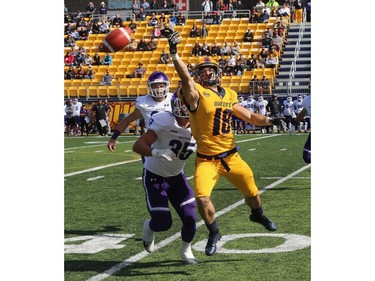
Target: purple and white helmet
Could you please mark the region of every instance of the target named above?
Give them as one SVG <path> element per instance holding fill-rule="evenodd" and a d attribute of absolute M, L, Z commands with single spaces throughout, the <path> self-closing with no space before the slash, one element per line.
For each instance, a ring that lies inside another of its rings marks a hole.
<path fill-rule="evenodd" d="M 187 108 L 183 101 L 179 98 L 177 93 L 174 93 L 172 97 L 171 102 L 172 112 L 176 117 L 189 118 L 189 113 Z"/>
<path fill-rule="evenodd" d="M 153 97 L 158 98 L 164 97 L 168 94 L 169 90 L 169 87 L 170 83 L 168 77 L 163 72 L 159 71 L 155 71 L 150 75 L 148 79 L 147 84 L 149 90 L 149 94 Z M 165 87 L 157 88 L 158 89 L 154 89 L 153 90 L 152 85 L 156 83 L 165 83 Z"/>

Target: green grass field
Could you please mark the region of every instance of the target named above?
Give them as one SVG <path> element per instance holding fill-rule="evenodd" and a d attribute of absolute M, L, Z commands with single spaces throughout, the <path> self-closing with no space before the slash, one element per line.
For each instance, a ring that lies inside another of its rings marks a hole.
<path fill-rule="evenodd" d="M 144 251 L 142 243 L 142 225 L 144 220 L 149 217 L 145 203 L 143 187 L 140 178 L 142 171 L 142 163 L 139 155 L 132 152 L 132 146 L 136 136 L 120 136 L 115 154 L 109 152 L 106 146 L 109 137 L 79 137 L 65 138 L 65 199 L 64 221 L 65 235 L 65 280 L 77 281 L 82 280 L 140 280 L 207 280 L 300 281 L 311 280 L 311 250 L 310 246 L 311 228 L 311 168 L 302 161 L 302 149 L 308 134 L 292 135 L 257 135 L 236 135 L 242 158 L 249 163 L 253 170 L 258 188 L 262 191 L 261 195 L 265 212 L 278 226 L 278 231 L 270 233 L 260 225 L 248 221 L 249 210 L 242 200 L 242 194 L 222 177 L 211 196 L 216 208 L 218 225 L 225 238 L 216 254 L 211 257 L 206 256 L 202 248 L 206 242 L 208 232 L 197 211 L 197 232 L 193 242 L 193 252 L 199 262 L 197 265 L 184 265 L 179 256 L 180 239 L 179 234 L 181 224 L 179 219 L 172 209 L 174 220 L 171 230 L 157 234 L 155 242 L 160 249 L 150 255 Z M 188 178 L 193 176 L 195 154 L 188 161 L 185 171 Z"/>

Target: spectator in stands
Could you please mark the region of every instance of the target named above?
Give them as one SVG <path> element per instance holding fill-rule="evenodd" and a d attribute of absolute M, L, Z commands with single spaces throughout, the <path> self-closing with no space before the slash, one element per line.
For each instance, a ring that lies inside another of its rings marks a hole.
<path fill-rule="evenodd" d="M 79 40 L 87 40 L 89 36 L 89 31 L 88 33 L 87 27 L 83 26 L 81 26 L 79 32 Z"/>
<path fill-rule="evenodd" d="M 274 0 L 270 0 L 266 3 L 266 7 L 269 7 L 271 11 L 272 10 L 275 8 L 277 9 L 275 10 L 277 10 L 279 6 L 280 6 L 278 2 Z"/>
<path fill-rule="evenodd" d="M 257 75 L 254 75 L 252 79 L 251 78 L 249 85 L 251 95 L 252 94 L 258 94 L 261 90 L 261 86 L 260 81 L 257 77 Z"/>
<path fill-rule="evenodd" d="M 164 12 L 162 12 L 158 19 L 159 26 L 161 27 L 166 23 L 167 23 L 168 20 L 167 17 L 166 17 Z"/>
<path fill-rule="evenodd" d="M 278 9 L 277 14 L 278 17 L 285 17 L 289 18 L 291 13 L 287 3 L 284 3 L 282 7 Z"/>
<path fill-rule="evenodd" d="M 213 18 L 213 14 L 211 13 L 207 13 L 204 17 L 203 22 L 209 25 L 213 24 L 214 23 Z"/>
<path fill-rule="evenodd" d="M 261 15 L 263 13 L 263 9 L 266 5 L 265 4 L 262 0 L 258 0 L 257 4 L 255 6 L 255 10 L 258 15 Z"/>
<path fill-rule="evenodd" d="M 237 60 L 236 63 L 236 64 L 233 71 L 236 76 L 242 76 L 245 69 L 243 64 L 242 64 L 241 60 Z"/>
<path fill-rule="evenodd" d="M 193 24 L 193 25 L 190 31 L 190 37 L 194 37 L 193 38 L 198 36 L 199 34 L 197 25 L 194 23 Z"/>
<path fill-rule="evenodd" d="M 150 7 L 150 9 L 156 10 L 159 9 L 157 2 L 157 0 L 151 0 Z"/>
<path fill-rule="evenodd" d="M 132 38 L 130 42 L 126 47 L 125 50 L 128 51 L 136 51 L 137 49 L 137 44 L 133 38 Z"/>
<path fill-rule="evenodd" d="M 218 43 L 214 43 L 214 44 L 211 49 L 211 55 L 214 56 L 219 56 L 220 54 L 220 47 L 216 44 Z"/>
<path fill-rule="evenodd" d="M 205 42 L 204 41 L 202 48 L 201 47 L 202 55 L 203 56 L 209 56 L 211 55 L 211 51 L 209 45 Z"/>
<path fill-rule="evenodd" d="M 214 11 L 213 2 L 210 0 L 204 0 L 201 5 L 202 5 L 203 11 L 204 11 L 206 15 Z"/>
<path fill-rule="evenodd" d="M 101 2 L 99 9 L 99 14 L 104 15 L 106 15 L 108 11 L 107 7 L 105 3 L 106 2 Z"/>
<path fill-rule="evenodd" d="M 137 25 L 134 20 L 135 19 L 131 19 L 131 21 L 129 25 L 129 28 L 133 31 L 131 32 L 135 32 L 137 27 Z"/>
<path fill-rule="evenodd" d="M 102 65 L 112 65 L 113 58 L 112 57 L 110 54 L 111 53 L 106 53 L 106 55 L 104 56 L 102 61 L 101 62 Z"/>
<path fill-rule="evenodd" d="M 163 49 L 161 56 L 160 54 L 159 63 L 163 64 L 167 64 L 171 62 L 170 60 L 171 60 L 169 53 L 168 53 L 164 50 Z"/>
<path fill-rule="evenodd" d="M 94 34 L 100 34 L 101 32 L 100 30 L 100 26 L 98 22 L 96 21 L 94 21 L 92 27 L 91 32 Z"/>
<path fill-rule="evenodd" d="M 79 79 L 84 79 L 85 74 L 86 76 L 86 71 L 84 69 L 82 65 L 80 65 L 79 68 L 76 73 L 76 77 L 74 78 Z"/>
<path fill-rule="evenodd" d="M 96 52 L 93 58 L 93 65 L 101 65 L 101 59 L 99 54 L 97 53 Z"/>
<path fill-rule="evenodd" d="M 163 28 L 159 31 L 161 31 L 161 35 L 162 37 L 169 38 L 173 32 L 173 31 L 169 26 L 169 24 L 165 23 Z"/>
<path fill-rule="evenodd" d="M 157 40 L 152 38 L 151 37 L 147 45 L 147 50 L 152 51 L 153 51 L 157 49 Z"/>
<path fill-rule="evenodd" d="M 100 84 L 101 86 L 106 85 L 106 86 L 110 86 L 112 85 L 112 81 L 114 77 L 111 75 L 109 70 L 106 70 L 106 72 L 104 76 L 103 76 L 101 81 Z"/>
<path fill-rule="evenodd" d="M 265 48 L 262 48 L 258 55 L 258 59 L 262 58 L 266 59 L 268 55 L 267 49 L 266 51 Z"/>
<path fill-rule="evenodd" d="M 258 61 L 255 55 L 256 54 L 252 54 L 250 58 L 246 61 L 246 70 L 248 71 L 252 71 L 250 70 L 254 69 L 258 68 Z"/>
<path fill-rule="evenodd" d="M 176 25 L 180 25 L 184 26 L 185 25 L 186 19 L 184 15 L 180 12 L 177 17 L 177 20 Z"/>
<path fill-rule="evenodd" d="M 307 1 L 306 4 L 306 20 L 307 22 L 311 22 L 311 1 Z"/>
<path fill-rule="evenodd" d="M 263 13 L 260 15 L 258 19 L 258 23 L 268 23 L 269 17 L 270 19 L 270 13 L 266 10 L 268 9 L 264 9 Z"/>
<path fill-rule="evenodd" d="M 74 67 L 78 67 L 77 68 L 84 64 L 84 58 L 81 53 L 78 52 L 75 57 L 74 66 Z"/>
<path fill-rule="evenodd" d="M 231 48 L 231 54 L 237 56 L 240 54 L 241 50 L 240 46 L 238 44 L 236 40 L 233 44 L 233 46 Z"/>
<path fill-rule="evenodd" d="M 271 44 L 272 42 L 272 38 L 271 38 L 269 33 L 266 33 L 264 38 L 262 40 L 262 48 L 269 49 L 270 49 Z"/>
<path fill-rule="evenodd" d="M 66 76 L 63 78 L 68 79 L 75 79 L 76 77 L 76 73 L 73 68 L 73 66 L 69 66 L 69 68 L 66 72 L 64 76 Z"/>
<path fill-rule="evenodd" d="M 161 37 L 161 31 L 159 27 L 158 26 L 157 24 L 155 27 L 154 25 L 154 28 L 151 34 L 151 39 L 157 39 Z"/>
<path fill-rule="evenodd" d="M 301 0 L 295 0 L 293 4 L 294 8 L 294 23 L 301 23 L 302 21 L 303 8 L 304 8 L 303 4 Z"/>
<path fill-rule="evenodd" d="M 200 30 L 200 37 L 207 37 L 208 35 L 208 30 L 206 26 L 206 22 L 205 24 L 204 22 Z"/>
<path fill-rule="evenodd" d="M 68 34 L 64 39 L 64 47 L 75 47 L 76 45 L 76 43 L 75 39 L 71 36 L 73 35 Z"/>
<path fill-rule="evenodd" d="M 225 59 L 224 55 L 220 55 L 220 57 L 218 61 L 219 66 L 221 70 L 224 70 L 225 67 L 227 63 L 226 57 Z"/>
<path fill-rule="evenodd" d="M 275 29 L 276 29 L 278 34 L 283 38 L 285 33 L 286 27 L 286 25 L 280 20 L 279 20 L 275 23 L 274 28 Z"/>
<path fill-rule="evenodd" d="M 137 13 L 140 8 L 140 3 L 139 5 L 138 0 L 133 0 L 131 5 L 132 13 L 135 14 Z"/>
<path fill-rule="evenodd" d="M 146 16 L 147 16 L 145 12 L 145 10 L 142 6 L 139 11 L 136 15 L 136 20 L 140 21 L 144 21 L 146 20 Z"/>
<path fill-rule="evenodd" d="M 213 15 L 212 16 L 212 23 L 215 24 L 221 24 L 222 20 L 222 13 L 218 11 L 214 11 Z"/>
<path fill-rule="evenodd" d="M 91 65 L 89 65 L 88 68 L 86 75 L 83 77 L 86 79 L 93 79 L 95 75 L 95 72 Z"/>
<path fill-rule="evenodd" d="M 255 9 L 254 9 L 251 14 L 250 23 L 258 23 L 259 17 Z"/>
<path fill-rule="evenodd" d="M 253 42 L 254 38 L 254 35 L 251 29 L 249 27 L 245 33 L 243 38 L 243 42 Z"/>
<path fill-rule="evenodd" d="M 146 42 L 144 37 L 143 36 L 137 46 L 137 51 L 146 51 L 148 50 L 148 46 L 147 42 Z"/>
<path fill-rule="evenodd" d="M 193 76 L 193 70 L 194 68 L 190 62 L 187 63 L 187 68 L 190 75 L 191 76 Z M 181 87 L 181 81 L 179 81 L 179 87 Z"/>
<path fill-rule="evenodd" d="M 76 29 L 75 28 L 72 24 L 73 23 L 67 23 L 67 24 L 64 29 L 64 33 L 65 35 L 69 34 Z"/>
<path fill-rule="evenodd" d="M 145 10 L 150 9 L 150 4 L 146 1 L 148 0 L 142 0 L 140 6 Z"/>
<path fill-rule="evenodd" d="M 74 64 L 75 59 L 74 52 L 70 52 L 68 51 L 64 57 L 64 65 L 67 66 L 73 66 Z"/>
<path fill-rule="evenodd" d="M 138 66 L 134 71 L 134 75 L 133 73 L 134 78 L 141 78 L 145 75 L 146 71 L 146 69 L 144 68 L 142 63 L 140 62 L 139 62 Z"/>
<path fill-rule="evenodd" d="M 271 84 L 270 82 L 264 74 L 262 78 L 260 81 L 261 88 L 260 89 L 260 94 L 271 94 L 272 92 Z M 280 104 L 278 113 L 279 115 L 281 112 L 281 104 Z M 275 111 L 271 111 L 272 114 L 272 112 L 274 113 L 270 116 L 274 116 L 276 114 Z"/>
<path fill-rule="evenodd" d="M 267 58 L 265 63 L 265 67 L 268 68 L 273 68 L 277 67 L 278 63 L 278 59 L 272 54 L 269 54 Z"/>
<path fill-rule="evenodd" d="M 107 20 L 105 19 L 103 19 L 99 27 L 100 31 L 100 33 L 105 34 L 109 32 L 110 30 L 110 26 Z"/>
<path fill-rule="evenodd" d="M 149 22 L 148 21 L 147 26 L 158 26 L 159 23 L 155 12 L 152 12 Z"/>
<path fill-rule="evenodd" d="M 192 55 L 195 56 L 201 56 L 202 54 L 202 49 L 199 43 L 197 42 L 196 42 L 193 47 L 192 51 Z"/>
<path fill-rule="evenodd" d="M 224 41 L 224 45 L 221 47 L 220 54 L 222 55 L 229 56 L 231 53 L 231 48 L 226 41 L 225 43 Z"/>
<path fill-rule="evenodd" d="M 112 27 L 117 28 L 122 27 L 123 25 L 123 21 L 119 14 L 116 14 L 114 18 L 113 18 L 111 23 Z"/>
<path fill-rule="evenodd" d="M 94 6 L 93 2 L 89 2 L 86 8 L 86 14 L 85 14 L 87 18 L 90 15 L 94 14 L 96 10 L 95 6 Z"/>

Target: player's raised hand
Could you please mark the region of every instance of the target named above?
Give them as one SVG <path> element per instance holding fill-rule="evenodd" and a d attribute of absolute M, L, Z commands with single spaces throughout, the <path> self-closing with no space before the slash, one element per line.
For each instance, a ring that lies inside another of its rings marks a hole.
<path fill-rule="evenodd" d="M 180 34 L 178 31 L 176 31 L 172 33 L 168 40 L 168 41 L 170 48 L 170 54 L 176 54 L 177 52 L 177 44 L 181 43 L 181 39 Z"/>

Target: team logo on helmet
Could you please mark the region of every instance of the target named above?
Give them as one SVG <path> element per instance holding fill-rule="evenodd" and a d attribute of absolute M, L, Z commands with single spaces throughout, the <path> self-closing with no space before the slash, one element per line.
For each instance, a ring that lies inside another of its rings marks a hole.
<path fill-rule="evenodd" d="M 188 110 L 182 99 L 179 98 L 178 93 L 174 93 L 172 97 L 171 102 L 172 112 L 176 117 L 189 118 L 189 115 Z"/>

